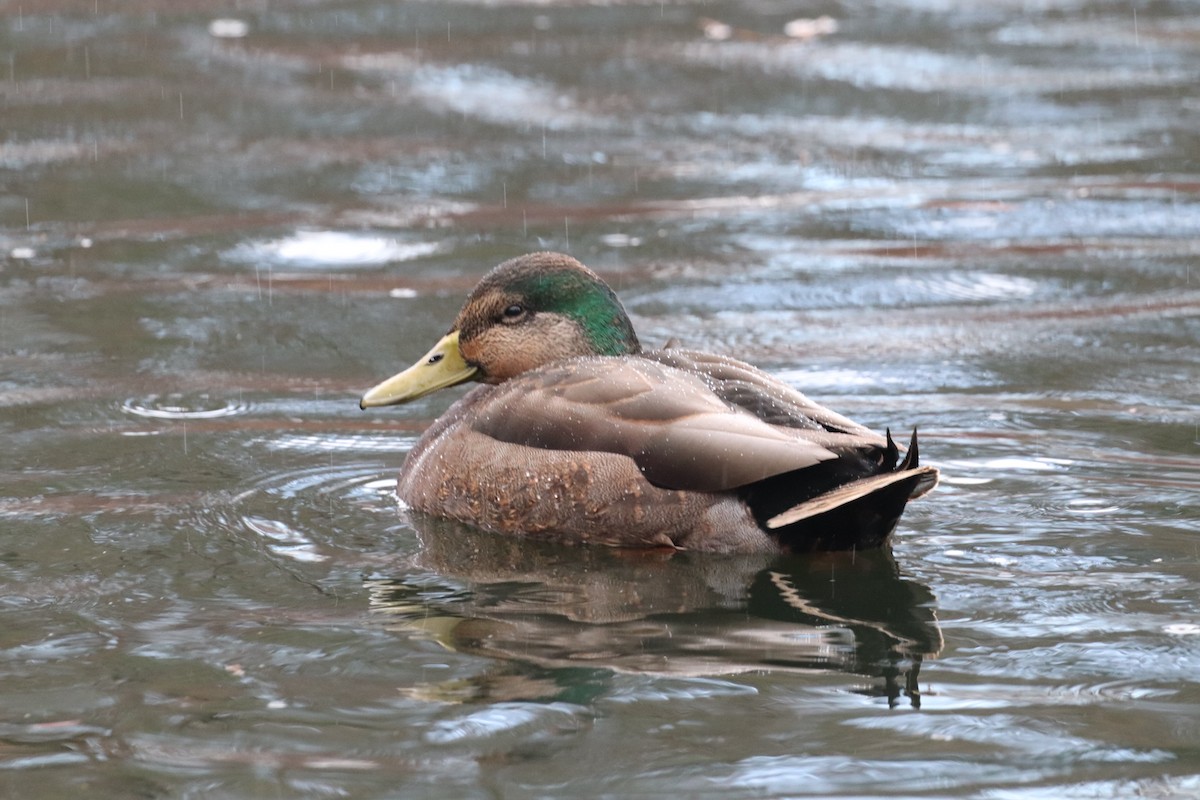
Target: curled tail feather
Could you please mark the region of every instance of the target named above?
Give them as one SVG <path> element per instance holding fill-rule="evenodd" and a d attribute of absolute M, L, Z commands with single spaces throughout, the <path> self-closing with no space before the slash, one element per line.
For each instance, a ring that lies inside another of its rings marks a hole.
<path fill-rule="evenodd" d="M 848 483 L 798 504 L 766 520 L 766 528 L 775 530 L 822 515 L 869 497 L 887 488 L 907 481 L 910 485 L 903 502 L 922 496 L 932 490 L 938 482 L 938 470 L 931 466 L 920 467 L 916 428 L 914 429 L 909 446 L 902 462 L 899 458 L 899 450 L 888 430 L 886 438 L 886 453 L 884 463 L 896 465 L 895 469 Z M 902 502 L 894 515 L 898 518 L 903 506 Z"/>

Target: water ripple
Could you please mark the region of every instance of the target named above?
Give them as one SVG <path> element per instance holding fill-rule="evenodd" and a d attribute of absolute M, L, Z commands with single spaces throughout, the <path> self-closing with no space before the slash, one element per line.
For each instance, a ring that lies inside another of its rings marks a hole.
<path fill-rule="evenodd" d="M 324 465 L 289 471 L 284 471 L 263 477 L 250 488 L 239 494 L 235 499 L 242 500 L 255 494 L 262 493 L 287 498 L 295 498 L 306 495 L 358 495 L 365 489 L 369 489 L 369 493 L 377 493 L 380 489 L 394 486 L 394 481 L 379 478 L 378 467 L 348 464 Z"/>
<path fill-rule="evenodd" d="M 1172 753 L 1153 748 L 1131 748 L 1111 745 L 1069 734 L 1066 729 L 1057 730 L 1047 725 L 1033 725 L 1030 720 L 1013 715 L 999 714 L 982 717 L 975 715 L 941 714 L 864 718 L 848 720 L 846 724 L 863 729 L 885 729 L 895 733 L 943 742 L 959 741 L 999 748 L 1033 761 L 1051 761 L 1068 757 L 1089 761 L 1157 763 L 1173 760 Z"/>
<path fill-rule="evenodd" d="M 759 693 L 755 687 L 732 681 L 713 678 L 693 677 L 683 680 L 658 677 L 648 679 L 641 676 L 633 676 L 612 689 L 605 697 L 606 703 L 627 704 L 650 701 L 665 702 L 691 702 L 720 697 L 751 696 Z"/>
<path fill-rule="evenodd" d="M 250 543 L 255 549 L 286 560 L 275 563 L 294 569 L 298 565 L 325 565 L 335 570 L 366 570 L 381 554 L 372 553 L 369 546 L 361 542 L 348 544 L 344 535 L 338 535 L 347 519 L 390 520 L 394 528 L 402 525 L 396 511 L 395 478 L 387 475 L 391 468 L 377 464 L 338 463 L 274 472 L 260 477 L 250 485 L 224 498 L 215 497 L 195 511 L 199 526 L 223 530 L 235 539 Z M 396 546 L 395 541 L 380 542 L 381 553 L 390 555 Z"/>
<path fill-rule="evenodd" d="M 937 709 L 944 711 L 958 711 L 991 709 L 1036 708 L 1048 706 L 1074 707 L 1140 700 L 1155 700 L 1175 697 L 1177 689 L 1150 685 L 1146 681 L 1120 679 L 1092 684 L 1082 683 L 1058 686 L 1028 683 L 974 682 L 963 684 L 941 683 L 937 690 Z"/>
<path fill-rule="evenodd" d="M 250 530 L 268 540 L 268 548 L 277 554 L 299 561 L 314 563 L 328 560 L 328 556 L 317 552 L 317 545 L 300 532 L 280 521 L 246 515 L 240 519 Z"/>
<path fill-rule="evenodd" d="M 908 284 L 924 293 L 964 301 L 989 301 L 1027 298 L 1037 293 L 1040 288 L 1039 282 L 1023 277 L 991 273 L 975 273 L 971 274 L 945 272 L 936 274 L 900 278 L 898 282 L 903 289 Z"/>
<path fill-rule="evenodd" d="M 312 452 L 342 452 L 347 451 L 390 452 L 407 453 L 416 442 L 416 436 L 400 436 L 390 433 L 386 436 L 367 434 L 285 434 L 263 441 L 267 447 L 274 450 L 292 450 Z"/>
<path fill-rule="evenodd" d="M 461 716 L 436 723 L 424 736 L 426 742 L 437 745 L 466 744 L 477 747 L 485 741 L 491 745 L 499 740 L 506 741 L 515 737 L 526 743 L 531 738 L 560 737 L 564 734 L 578 732 L 588 726 L 590 713 L 585 708 L 565 703 L 498 703 L 484 709 L 473 710 Z"/>
<path fill-rule="evenodd" d="M 1179 776 L 1167 776 L 1139 779 L 1125 779 L 1084 782 L 1066 785 L 1056 785 L 1049 793 L 1046 786 L 1021 787 L 994 789 L 988 792 L 987 797 L 997 800 L 1044 800 L 1048 795 L 1063 800 L 1121 800 L 1125 798 L 1144 798 L 1193 800 L 1200 795 L 1200 776 L 1194 775 Z"/>
<path fill-rule="evenodd" d="M 171 393 L 166 395 L 152 394 L 144 398 L 128 398 L 121 405 L 121 410 L 137 417 L 172 420 L 209 419 L 232 416 L 245 413 L 250 410 L 250 405 L 240 400 L 219 400 L 206 393 L 197 394 Z"/>
<path fill-rule="evenodd" d="M 258 264 L 262 262 L 294 268 L 315 268 L 324 269 L 380 266 L 391 262 L 412 260 L 436 253 L 442 246 L 434 242 L 405 242 L 394 236 L 375 235 L 324 230 L 302 230 L 278 239 L 241 244 L 227 253 L 227 257 L 233 260 Z"/>

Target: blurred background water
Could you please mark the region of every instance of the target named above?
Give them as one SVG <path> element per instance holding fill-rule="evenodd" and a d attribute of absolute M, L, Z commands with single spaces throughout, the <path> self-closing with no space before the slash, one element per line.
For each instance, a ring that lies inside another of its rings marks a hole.
<path fill-rule="evenodd" d="M 16 797 L 522 797 L 526 796 L 1193 797 L 1200 794 L 1200 415 L 1200 8 L 1188 2 L 462 2 L 137 0 L 118 4 L 7 0 L 0 10 L 0 794 Z M 944 485 L 905 513 L 891 552 L 789 559 L 657 557 L 529 545 L 407 519 L 391 494 L 404 453 L 455 393 L 368 415 L 355 407 L 359 392 L 421 354 L 445 329 L 470 285 L 499 260 L 539 248 L 568 251 L 611 279 L 647 343 L 669 339 L 751 360 L 865 425 L 922 430 L 922 456 L 944 469 Z"/>

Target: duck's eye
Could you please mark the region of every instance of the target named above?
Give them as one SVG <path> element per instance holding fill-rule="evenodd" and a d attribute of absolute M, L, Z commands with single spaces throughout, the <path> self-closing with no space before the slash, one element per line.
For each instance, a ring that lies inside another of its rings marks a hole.
<path fill-rule="evenodd" d="M 515 320 L 521 317 L 525 314 L 525 307 L 518 303 L 514 303 L 505 308 L 503 312 L 504 319 L 509 320 Z"/>

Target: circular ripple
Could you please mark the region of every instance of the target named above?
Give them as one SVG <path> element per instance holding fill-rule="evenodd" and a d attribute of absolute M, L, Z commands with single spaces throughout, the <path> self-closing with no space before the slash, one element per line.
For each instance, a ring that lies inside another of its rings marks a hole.
<path fill-rule="evenodd" d="M 1121 511 L 1123 507 L 1100 499 L 1092 498 L 1076 498 L 1067 502 L 1064 510 L 1068 513 L 1079 515 L 1106 515 Z"/>
<path fill-rule="evenodd" d="M 408 435 L 348 434 L 284 434 L 265 441 L 266 446 L 274 450 L 291 450 L 313 452 L 335 452 L 355 451 L 378 452 L 408 452 L 416 444 L 416 437 Z"/>
<path fill-rule="evenodd" d="M 980 273 L 938 272 L 919 276 L 901 278 L 899 283 L 903 288 L 913 290 L 918 296 L 928 300 L 944 299 L 966 301 L 989 301 L 1027 298 L 1036 294 L 1040 287 L 1036 282 L 1023 277 L 993 273 Z"/>
<path fill-rule="evenodd" d="M 198 527 L 217 529 L 236 539 L 254 543 L 255 548 L 280 559 L 280 563 L 300 562 L 311 565 L 330 563 L 345 567 L 361 560 L 371 564 L 379 554 L 363 548 L 363 540 L 354 538 L 356 533 L 379 523 L 398 519 L 391 465 L 356 463 L 337 465 L 313 465 L 305 468 L 279 471 L 264 476 L 234 494 L 221 498 L 211 497 L 199 514 Z M 389 540 L 380 544 L 382 551 L 390 553 L 395 543 Z"/>
<path fill-rule="evenodd" d="M 1083 522 L 1089 519 L 1103 518 L 1112 520 L 1118 518 L 1126 519 L 1142 515 L 1135 505 L 1136 499 L 1130 491 L 1113 488 L 1102 496 L 1096 496 L 1074 487 L 1066 487 L 1060 492 L 1049 491 L 1034 500 L 1033 505 L 1043 514 L 1062 519 L 1074 519 Z"/>
<path fill-rule="evenodd" d="M 207 394 L 190 395 L 179 393 L 173 393 L 162 395 L 150 395 L 144 398 L 131 398 L 124 401 L 121 406 L 122 411 L 138 417 L 177 420 L 218 418 L 245 413 L 249 408 L 248 404 L 240 401 L 219 400 Z"/>

